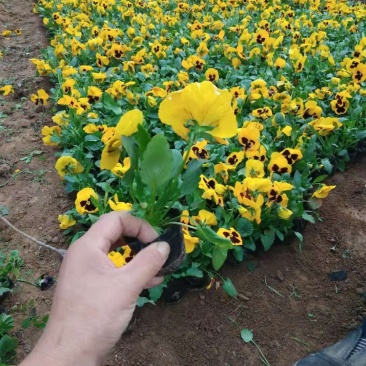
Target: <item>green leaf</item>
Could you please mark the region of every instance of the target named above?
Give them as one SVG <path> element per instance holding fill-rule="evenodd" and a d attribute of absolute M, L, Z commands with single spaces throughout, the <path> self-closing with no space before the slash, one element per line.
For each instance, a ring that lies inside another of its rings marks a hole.
<path fill-rule="evenodd" d="M 123 147 L 126 151 L 131 160 L 131 165 L 135 167 L 138 165 L 137 143 L 133 137 L 130 137 L 122 136 L 122 143 Z M 133 170 L 129 168 L 128 172 Z"/>
<path fill-rule="evenodd" d="M 183 173 L 182 195 L 184 195 L 191 194 L 198 186 L 199 179 L 202 171 L 201 167 L 205 161 L 206 160 L 200 159 L 194 159 L 188 163 L 187 168 L 184 174 Z"/>
<path fill-rule="evenodd" d="M 8 208 L 4 206 L 0 206 L 0 213 L 3 217 L 4 216 L 8 215 L 9 211 L 9 210 Z"/>
<path fill-rule="evenodd" d="M 250 236 L 253 232 L 253 226 L 251 222 L 248 219 L 244 218 L 240 218 L 237 223 L 236 229 L 242 237 Z"/>
<path fill-rule="evenodd" d="M 233 249 L 233 255 L 235 259 L 239 262 L 243 262 L 244 258 L 244 251 L 242 247 L 240 246 L 235 246 Z"/>
<path fill-rule="evenodd" d="M 281 113 L 276 113 L 274 117 L 276 123 L 280 126 L 282 126 L 284 124 L 285 120 L 285 118 L 283 114 Z"/>
<path fill-rule="evenodd" d="M 269 230 L 264 230 L 264 232 L 261 236 L 261 241 L 265 250 L 265 251 L 269 250 L 272 245 L 274 242 L 275 238 L 275 234 L 274 230 L 268 229 Z"/>
<path fill-rule="evenodd" d="M 157 286 L 156 286 L 148 290 L 150 298 L 154 303 L 162 296 L 163 290 L 166 286 L 166 284 L 162 284 Z"/>
<path fill-rule="evenodd" d="M 223 289 L 229 296 L 234 297 L 237 295 L 237 292 L 235 287 L 230 279 L 229 278 L 225 280 L 223 285 Z"/>
<path fill-rule="evenodd" d="M 254 271 L 256 268 L 256 263 L 250 260 L 248 262 L 247 260 L 247 265 L 248 269 L 250 272 L 254 272 Z"/>
<path fill-rule="evenodd" d="M 113 99 L 111 95 L 107 93 L 104 93 L 103 98 L 103 103 L 105 107 L 106 108 L 111 111 L 116 115 L 120 115 L 122 114 L 122 110 L 120 106 L 117 101 Z"/>
<path fill-rule="evenodd" d="M 301 241 L 299 242 L 303 242 L 303 236 L 300 232 L 294 231 L 295 236 Z"/>
<path fill-rule="evenodd" d="M 325 158 L 321 160 L 321 163 L 326 171 L 327 171 L 327 173 L 331 174 L 333 170 L 333 166 L 330 162 L 328 158 Z"/>
<path fill-rule="evenodd" d="M 302 183 L 302 175 L 299 170 L 296 170 L 295 175 L 294 173 L 293 183 L 296 188 L 300 188 Z"/>
<path fill-rule="evenodd" d="M 143 124 L 139 124 L 138 127 L 138 129 L 134 136 L 136 140 L 139 147 L 140 154 L 141 154 L 145 151 L 148 144 L 151 140 L 151 137 L 148 132 L 142 125 Z"/>
<path fill-rule="evenodd" d="M 212 255 L 212 264 L 215 270 L 217 271 L 221 268 L 225 261 L 227 257 L 227 255 L 228 249 L 217 247 L 216 246 L 213 250 Z"/>
<path fill-rule="evenodd" d="M 88 214 L 89 219 L 92 224 L 96 223 L 99 219 L 99 217 L 95 215 L 91 214 Z"/>
<path fill-rule="evenodd" d="M 4 334 L 13 328 L 14 328 L 14 319 L 12 316 L 5 314 L 1 314 L 0 317 L 0 334 Z"/>
<path fill-rule="evenodd" d="M 199 278 L 202 278 L 203 277 L 203 273 L 202 270 L 201 270 L 197 268 L 190 268 L 186 271 L 186 275 L 189 276 L 191 276 Z"/>
<path fill-rule="evenodd" d="M 250 251 L 255 251 L 256 249 L 256 245 L 252 238 L 250 237 L 245 240 L 244 241 L 244 247 L 247 249 L 252 250 Z"/>
<path fill-rule="evenodd" d="M 306 212 L 305 211 L 302 215 L 302 218 L 305 220 L 310 222 L 314 224 L 315 222 L 315 221 L 314 217 Z"/>
<path fill-rule="evenodd" d="M 140 167 L 140 174 L 142 182 L 148 186 L 153 193 L 164 187 L 170 178 L 171 171 L 174 167 L 174 159 L 166 138 L 162 135 L 156 135 L 150 141 L 144 153 Z"/>
<path fill-rule="evenodd" d="M 183 158 L 181 154 L 178 150 L 172 149 L 171 151 L 173 159 L 173 164 L 174 168 L 171 170 L 170 179 L 172 179 L 177 176 L 180 172 L 181 167 L 183 163 Z"/>
<path fill-rule="evenodd" d="M 100 138 L 99 137 L 92 134 L 87 134 L 89 135 L 86 135 L 84 139 L 86 143 L 87 142 L 99 142 L 100 140 Z"/>
<path fill-rule="evenodd" d="M 360 106 L 358 107 L 356 107 L 351 113 L 351 117 L 352 119 L 356 119 L 361 112 L 362 112 L 363 108 Z"/>
<path fill-rule="evenodd" d="M 0 360 L 1 362 L 5 362 L 7 363 L 14 355 L 15 351 L 17 347 L 17 339 L 6 335 L 1 338 L 0 343 Z"/>
<path fill-rule="evenodd" d="M 318 177 L 314 179 L 313 183 L 316 184 L 314 183 L 319 183 L 321 182 L 329 176 L 327 175 L 322 175 L 318 176 Z"/>
<path fill-rule="evenodd" d="M 251 342 L 253 339 L 253 333 L 248 329 L 242 329 L 241 332 L 241 337 L 244 342 L 247 343 Z"/>
<path fill-rule="evenodd" d="M 358 140 L 361 140 L 366 139 L 366 130 L 361 131 L 357 132 L 356 136 Z"/>
<path fill-rule="evenodd" d="M 151 300 L 145 297 L 138 297 L 136 305 L 138 306 L 136 307 L 141 307 L 148 303 L 151 304 L 155 305 L 154 301 Z"/>
<path fill-rule="evenodd" d="M 315 197 L 311 197 L 308 202 L 308 206 L 313 210 L 315 210 L 321 207 L 322 203 L 323 203 L 322 199 L 317 198 Z"/>
<path fill-rule="evenodd" d="M 204 226 L 196 225 L 196 230 L 197 236 L 201 239 L 225 249 L 231 249 L 233 246 L 232 242 L 228 239 L 220 236 L 208 226 Z"/>
<path fill-rule="evenodd" d="M 25 329 L 30 327 L 32 323 L 32 319 L 29 317 L 27 318 L 26 318 L 22 321 L 21 326 L 24 330 Z"/>
<path fill-rule="evenodd" d="M 11 289 L 4 287 L 0 287 L 0 296 L 1 296 L 6 293 L 9 292 L 11 292 Z"/>
<path fill-rule="evenodd" d="M 284 234 L 280 231 L 276 229 L 275 228 L 275 232 L 278 238 L 282 241 L 284 240 Z"/>

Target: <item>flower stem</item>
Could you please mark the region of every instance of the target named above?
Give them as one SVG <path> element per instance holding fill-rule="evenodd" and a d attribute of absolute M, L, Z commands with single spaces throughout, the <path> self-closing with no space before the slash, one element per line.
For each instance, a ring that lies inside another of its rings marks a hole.
<path fill-rule="evenodd" d="M 187 143 L 187 149 L 183 152 L 186 152 L 186 155 L 183 161 L 183 163 L 180 171 L 179 174 L 182 172 L 189 158 L 189 154 L 192 147 L 194 143 L 195 138 L 195 134 L 193 133 L 192 132 L 189 136 L 189 139 Z"/>
<path fill-rule="evenodd" d="M 171 221 L 172 222 L 167 222 L 166 225 L 172 225 L 170 224 L 178 225 L 190 228 L 191 229 L 197 230 L 196 229 L 196 227 L 194 226 L 179 222 Z"/>
<path fill-rule="evenodd" d="M 25 283 L 31 285 L 35 287 L 38 287 L 38 285 L 29 281 L 21 279 L 17 279 L 16 282 Z"/>
<path fill-rule="evenodd" d="M 259 351 L 263 359 L 263 362 L 264 360 L 266 366 L 270 366 L 269 362 L 268 361 L 264 355 L 260 348 L 256 343 L 254 340 L 250 341 L 254 344 Z"/>

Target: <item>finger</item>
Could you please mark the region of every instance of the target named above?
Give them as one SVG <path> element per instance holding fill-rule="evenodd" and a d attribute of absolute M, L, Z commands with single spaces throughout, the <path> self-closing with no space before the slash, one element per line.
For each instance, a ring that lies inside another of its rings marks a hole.
<path fill-rule="evenodd" d="M 133 287 L 134 292 L 139 293 L 143 290 L 156 275 L 162 267 L 167 259 L 170 251 L 170 246 L 165 242 L 158 242 L 150 245 L 141 251 L 126 265 L 120 269 L 120 273 L 127 278 L 134 279 L 131 282 L 131 287 Z"/>
<path fill-rule="evenodd" d="M 152 226 L 145 221 L 129 214 L 128 211 L 122 211 L 118 212 L 112 212 L 101 216 L 97 222 L 93 224 L 84 237 L 85 237 L 86 241 L 92 241 L 98 247 L 106 253 L 110 251 L 111 247 L 115 243 L 123 236 L 129 236 L 137 239 L 143 242 L 150 242 L 158 237 L 158 233 L 154 230 Z"/>
<path fill-rule="evenodd" d="M 148 289 L 159 285 L 163 282 L 164 278 L 165 277 L 160 276 L 159 277 L 155 277 L 150 280 L 145 286 L 144 289 Z"/>

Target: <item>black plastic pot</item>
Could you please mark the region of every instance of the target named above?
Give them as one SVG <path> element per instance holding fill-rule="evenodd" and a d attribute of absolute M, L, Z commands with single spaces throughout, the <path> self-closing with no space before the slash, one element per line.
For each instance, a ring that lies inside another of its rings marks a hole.
<path fill-rule="evenodd" d="M 183 278 L 186 284 L 188 290 L 202 290 L 206 288 L 210 283 L 210 277 L 207 275 L 202 276 L 201 278 L 193 276 L 188 276 Z"/>
<path fill-rule="evenodd" d="M 155 242 L 164 241 L 168 243 L 170 247 L 170 253 L 168 258 L 163 267 L 158 274 L 159 276 L 163 276 L 171 274 L 177 271 L 183 262 L 186 256 L 184 240 L 182 226 L 172 224 L 166 231 L 153 241 L 148 243 L 144 243 L 138 240 L 131 238 L 125 237 L 124 239 L 131 249 L 133 254 L 135 255 L 143 249 L 149 245 Z M 179 211 L 174 209 L 169 212 L 171 217 L 176 217 L 180 215 Z"/>
<path fill-rule="evenodd" d="M 166 288 L 164 288 L 162 295 L 162 299 L 165 303 L 170 304 L 176 304 L 183 300 L 188 288 L 187 284 L 183 277 L 178 279 L 173 279 L 168 283 Z"/>
<path fill-rule="evenodd" d="M 0 287 L 6 287 L 10 289 L 12 289 L 14 286 L 14 282 L 9 278 L 8 278 L 4 281 L 0 281 L 1 286 Z M 0 305 L 2 304 L 9 295 L 10 293 L 10 291 L 9 291 L 0 296 Z"/>

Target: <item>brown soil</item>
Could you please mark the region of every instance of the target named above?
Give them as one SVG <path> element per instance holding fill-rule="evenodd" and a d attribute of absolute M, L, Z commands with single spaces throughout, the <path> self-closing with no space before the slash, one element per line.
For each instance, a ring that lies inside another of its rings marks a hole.
<path fill-rule="evenodd" d="M 259 353 L 252 344 L 244 344 L 240 338 L 240 328 L 253 329 L 255 339 L 270 362 L 272 366 L 290 365 L 296 360 L 320 348 L 334 343 L 360 322 L 366 311 L 360 295 L 366 288 L 365 280 L 366 240 L 366 156 L 342 174 L 338 174 L 328 180 L 328 184 L 336 184 L 337 188 L 324 203 L 320 210 L 323 222 L 308 226 L 304 234 L 305 240 L 301 254 L 297 241 L 287 246 L 278 246 L 266 253 L 259 254 L 254 260 L 257 266 L 255 272 L 250 272 L 245 265 L 224 268 L 222 275 L 231 278 L 242 297 L 231 300 L 221 289 L 190 293 L 180 304 L 148 306 L 136 312 L 137 320 L 135 329 L 123 337 L 104 362 L 104 366 L 129 365 L 209 365 L 214 366 L 261 365 Z M 37 110 L 27 97 L 40 87 L 49 88 L 46 80 L 37 78 L 28 58 L 40 56 L 40 48 L 47 46 L 46 35 L 39 18 L 32 13 L 32 0 L 14 0 L 5 4 L 0 1 L 0 30 L 20 28 L 23 35 L 8 39 L 0 38 L 0 50 L 4 51 L 4 58 L 0 60 L 0 82 L 11 81 L 16 89 L 14 96 L 0 98 L 0 110 L 6 117 L 0 114 L 0 165 L 6 165 L 1 168 L 0 184 L 9 183 L 0 188 L 0 205 L 10 209 L 8 219 L 20 229 L 40 239 L 62 246 L 62 235 L 58 228 L 57 216 L 73 203 L 67 200 L 58 176 L 53 167 L 55 162 L 52 150 L 43 146 L 40 134 L 41 127 L 51 121 L 50 111 Z M 24 278 L 32 280 L 45 273 L 56 276 L 60 262 L 57 255 L 39 248 L 0 223 L 0 236 L 1 250 L 18 249 L 25 261 Z M 42 315 L 48 312 L 54 289 L 42 292 L 30 285 L 17 285 L 14 296 L 4 304 L 10 309 L 17 304 L 25 304 L 34 299 L 37 314 Z M 29 351 L 39 337 L 40 331 L 33 328 L 17 332 L 20 341 L 19 360 Z M 331 282 L 326 274 L 339 269 L 347 271 L 349 277 L 343 282 Z M 35 150 L 44 151 L 27 163 L 19 160 Z M 15 315 L 18 322 L 25 317 L 19 310 Z"/>

